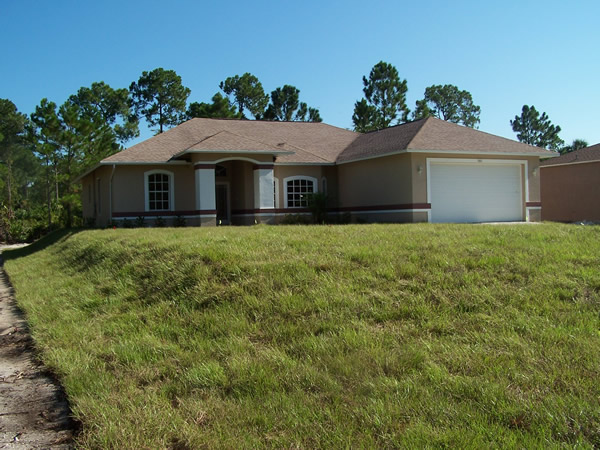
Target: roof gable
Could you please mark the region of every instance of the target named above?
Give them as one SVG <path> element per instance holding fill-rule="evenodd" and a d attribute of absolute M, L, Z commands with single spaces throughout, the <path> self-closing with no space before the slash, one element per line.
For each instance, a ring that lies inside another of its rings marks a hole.
<path fill-rule="evenodd" d="M 358 138 L 346 149 L 341 153 L 337 160 L 339 162 L 348 162 L 354 160 L 380 156 L 390 153 L 402 151 L 433 151 L 442 152 L 519 154 L 547 156 L 552 156 L 556 153 L 541 148 L 525 144 L 432 117 L 423 119 L 365 134 Z"/>

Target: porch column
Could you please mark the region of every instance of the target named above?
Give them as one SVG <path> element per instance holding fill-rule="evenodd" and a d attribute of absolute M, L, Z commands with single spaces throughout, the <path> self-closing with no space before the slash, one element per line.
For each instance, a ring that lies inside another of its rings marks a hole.
<path fill-rule="evenodd" d="M 216 225 L 216 206 L 215 183 L 215 164 L 195 164 L 195 202 L 196 214 L 200 216 L 199 225 Z"/>
<path fill-rule="evenodd" d="M 269 209 L 275 208 L 274 195 L 274 175 L 273 171 L 274 167 L 272 164 L 267 164 L 263 165 L 254 165 L 254 207 L 256 210 Z"/>

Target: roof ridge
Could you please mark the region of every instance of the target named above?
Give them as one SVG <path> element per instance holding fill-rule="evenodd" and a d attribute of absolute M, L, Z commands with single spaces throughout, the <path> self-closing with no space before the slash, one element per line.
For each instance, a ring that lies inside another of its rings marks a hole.
<path fill-rule="evenodd" d="M 405 149 L 409 149 L 411 144 L 424 127 L 430 120 L 433 116 L 429 116 L 420 120 L 424 121 L 422 123 L 417 130 L 413 135 L 407 144 L 406 143 Z M 404 124 L 410 123 L 413 123 L 417 121 L 412 121 L 414 122 L 408 122 Z"/>
<path fill-rule="evenodd" d="M 331 162 L 326 159 L 308 150 L 298 146 L 285 142 L 284 144 L 312 155 L 324 161 L 325 162 Z"/>

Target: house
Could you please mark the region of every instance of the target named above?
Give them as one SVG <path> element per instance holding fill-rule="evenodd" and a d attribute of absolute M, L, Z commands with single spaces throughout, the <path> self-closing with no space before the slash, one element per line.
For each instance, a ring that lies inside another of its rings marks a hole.
<path fill-rule="evenodd" d="M 585 221 L 600 222 L 600 143 L 592 146 L 571 152 L 550 160 L 542 161 L 540 170 L 541 178 L 541 192 L 544 205 L 542 219 L 546 220 L 566 222 Z"/>
<path fill-rule="evenodd" d="M 309 214 L 308 197 L 313 193 L 326 192 L 329 215 L 342 214 L 354 221 L 377 222 L 444 222 L 539 221 L 541 209 L 538 169 L 540 157 L 553 156 L 552 152 L 430 117 L 378 131 L 362 134 L 321 123 L 260 121 L 195 118 L 109 157 L 81 176 L 83 215 L 101 226 L 125 219 L 132 220 L 142 216 L 149 223 L 159 217 L 170 223 L 177 218 L 185 218 L 186 225 L 277 223 L 289 214 Z"/>

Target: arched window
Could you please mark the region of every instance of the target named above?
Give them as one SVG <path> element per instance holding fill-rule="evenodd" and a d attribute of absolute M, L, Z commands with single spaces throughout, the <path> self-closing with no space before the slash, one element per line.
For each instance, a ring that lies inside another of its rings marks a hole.
<path fill-rule="evenodd" d="M 285 208 L 293 208 L 308 207 L 308 199 L 311 194 L 318 192 L 318 184 L 316 178 L 305 176 L 295 176 L 291 177 L 284 178 L 285 200 Z"/>
<path fill-rule="evenodd" d="M 145 211 L 170 211 L 174 210 L 173 173 L 172 172 L 161 170 L 153 170 L 145 173 Z"/>

